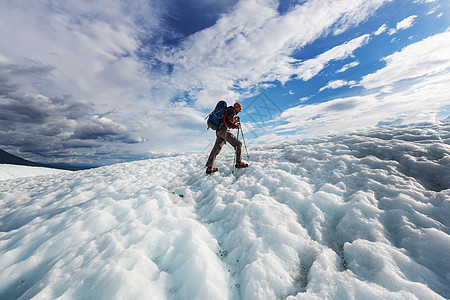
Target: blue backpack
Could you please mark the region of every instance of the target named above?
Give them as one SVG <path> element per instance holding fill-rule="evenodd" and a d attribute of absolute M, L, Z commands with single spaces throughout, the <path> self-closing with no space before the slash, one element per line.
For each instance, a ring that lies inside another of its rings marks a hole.
<path fill-rule="evenodd" d="M 218 130 L 222 121 L 222 119 L 227 108 L 227 104 L 224 100 L 220 100 L 217 104 L 214 110 L 207 116 L 208 120 L 207 121 L 208 129 L 211 128 L 214 130 Z"/>

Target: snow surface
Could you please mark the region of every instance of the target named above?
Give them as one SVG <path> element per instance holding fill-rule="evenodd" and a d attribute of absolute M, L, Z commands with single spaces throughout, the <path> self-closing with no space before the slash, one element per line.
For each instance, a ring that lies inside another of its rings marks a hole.
<path fill-rule="evenodd" d="M 250 149 L 250 167 L 231 175 L 232 153 L 227 145 L 217 160 L 218 173 L 206 176 L 204 166 L 208 153 L 125 163 L 88 170 L 2 181 L 0 185 L 0 299 L 322 299 L 444 299 L 450 296 L 450 125 L 401 129 L 384 129 L 298 141 Z"/>
<path fill-rule="evenodd" d="M 0 181 L 8 179 L 17 178 L 36 176 L 41 175 L 58 174 L 64 172 L 68 171 L 54 169 L 50 168 L 40 167 L 29 166 L 25 166 L 9 164 L 0 164 Z"/>

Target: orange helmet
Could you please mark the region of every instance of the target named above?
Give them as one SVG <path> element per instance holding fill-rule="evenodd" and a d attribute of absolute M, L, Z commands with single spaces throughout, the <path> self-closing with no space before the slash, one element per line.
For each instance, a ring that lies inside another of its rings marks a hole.
<path fill-rule="evenodd" d="M 242 109 L 242 105 L 238 102 L 237 101 L 234 105 L 234 108 L 238 108 Z"/>

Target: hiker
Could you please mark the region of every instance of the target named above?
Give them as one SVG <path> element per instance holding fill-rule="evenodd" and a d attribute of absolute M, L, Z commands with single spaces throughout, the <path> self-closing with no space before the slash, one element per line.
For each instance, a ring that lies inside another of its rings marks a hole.
<path fill-rule="evenodd" d="M 236 155 L 236 168 L 243 168 L 248 167 L 248 164 L 242 162 L 242 142 L 237 139 L 228 129 L 240 129 L 241 125 L 240 123 L 240 118 L 235 116 L 242 110 L 242 106 L 240 103 L 236 102 L 233 106 L 229 106 L 226 110 L 221 121 L 219 126 L 216 132 L 216 141 L 214 146 L 209 156 L 208 160 L 206 164 L 206 173 L 210 174 L 217 171 L 218 169 L 213 167 L 216 158 L 225 142 L 230 143 L 234 147 Z"/>

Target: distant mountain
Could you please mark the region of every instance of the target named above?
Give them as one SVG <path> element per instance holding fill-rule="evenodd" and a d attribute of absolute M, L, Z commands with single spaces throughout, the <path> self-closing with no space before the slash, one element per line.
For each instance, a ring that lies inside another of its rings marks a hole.
<path fill-rule="evenodd" d="M 0 163 L 3 164 L 13 164 L 17 165 L 34 166 L 41 166 L 40 164 L 27 160 L 21 158 L 17 156 L 11 154 L 5 151 L 0 149 Z"/>
<path fill-rule="evenodd" d="M 10 164 L 19 165 L 30 166 L 45 167 L 49 168 L 67 170 L 71 170 L 73 171 L 87 169 L 91 168 L 93 167 L 83 166 L 75 166 L 68 164 L 43 164 L 30 161 L 11 154 L 5 151 L 0 149 L 0 164 Z"/>

